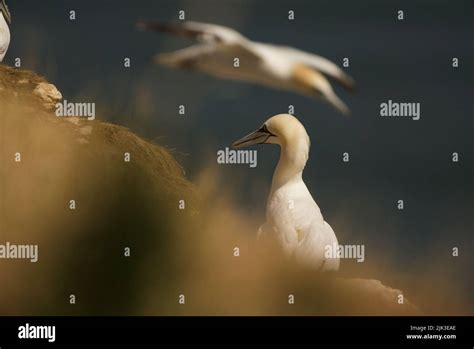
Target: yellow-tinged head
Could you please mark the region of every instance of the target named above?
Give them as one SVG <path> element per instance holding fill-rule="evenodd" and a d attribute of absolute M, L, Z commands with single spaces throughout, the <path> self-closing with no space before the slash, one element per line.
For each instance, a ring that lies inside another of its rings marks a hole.
<path fill-rule="evenodd" d="M 278 114 L 266 120 L 260 128 L 246 136 L 234 142 L 232 146 L 235 148 L 239 148 L 255 144 L 278 144 L 283 147 L 288 148 L 286 147 L 292 148 L 293 146 L 303 144 L 309 151 L 310 140 L 305 128 L 297 118 L 288 114 Z"/>
<path fill-rule="evenodd" d="M 346 104 L 337 96 L 332 88 L 330 83 L 324 75 L 318 71 L 304 64 L 296 64 L 292 72 L 291 78 L 295 86 L 303 93 L 310 96 L 317 97 L 328 103 L 345 115 L 350 115 L 350 111 Z"/>

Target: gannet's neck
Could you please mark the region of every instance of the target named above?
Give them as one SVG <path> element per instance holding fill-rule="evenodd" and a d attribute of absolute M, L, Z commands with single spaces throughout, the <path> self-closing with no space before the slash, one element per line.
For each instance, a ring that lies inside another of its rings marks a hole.
<path fill-rule="evenodd" d="M 273 176 L 270 197 L 279 188 L 288 183 L 295 181 L 302 181 L 302 174 L 308 158 L 309 152 L 309 142 L 307 137 L 300 137 L 292 142 L 286 142 L 281 145 L 280 157 Z"/>

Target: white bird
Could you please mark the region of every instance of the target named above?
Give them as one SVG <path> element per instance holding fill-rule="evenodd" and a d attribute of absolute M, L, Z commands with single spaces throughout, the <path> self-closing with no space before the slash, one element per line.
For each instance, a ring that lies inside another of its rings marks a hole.
<path fill-rule="evenodd" d="M 266 221 L 259 230 L 259 237 L 265 236 L 275 238 L 287 256 L 296 260 L 296 262 L 309 268 L 324 271 L 336 271 L 339 267 L 339 259 L 337 255 L 326 254 L 331 248 L 338 247 L 338 241 L 332 228 L 324 219 L 319 208 L 301 177 L 308 158 L 310 145 L 310 139 L 303 125 L 293 116 L 286 114 L 279 114 L 270 118 L 257 130 L 233 143 L 234 149 L 255 144 L 277 144 L 281 147 L 280 158 L 273 175 L 271 188 L 266 207 Z"/>
<path fill-rule="evenodd" d="M 257 83 L 270 87 L 292 91 L 312 97 L 318 97 L 327 102 L 344 114 L 349 114 L 349 110 L 345 103 L 337 96 L 326 77 L 332 78 L 352 92 L 355 85 L 353 79 L 332 62 L 325 58 L 290 47 L 267 44 L 251 41 L 243 36 L 239 32 L 227 27 L 211 24 L 192 22 L 175 23 L 143 22 L 137 22 L 138 29 L 165 32 L 196 39 L 202 43 L 170 53 L 157 55 L 157 61 L 162 64 L 177 68 L 190 69 L 207 73 L 217 77 Z M 236 57 L 239 61 L 237 67 L 235 63 Z"/>
<path fill-rule="evenodd" d="M 10 33 L 8 24 L 11 24 L 11 16 L 8 8 L 4 0 L 0 0 L 0 62 L 2 62 L 5 55 L 8 49 L 10 41 Z"/>

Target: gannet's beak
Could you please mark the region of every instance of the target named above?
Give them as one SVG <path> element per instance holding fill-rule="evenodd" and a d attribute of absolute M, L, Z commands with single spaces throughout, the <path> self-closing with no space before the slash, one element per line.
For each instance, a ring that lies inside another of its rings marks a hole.
<path fill-rule="evenodd" d="M 266 143 L 269 138 L 272 137 L 277 137 L 267 129 L 266 125 L 263 125 L 262 127 L 246 136 L 234 142 L 232 145 L 233 148 L 240 148 L 248 146 L 255 144 L 259 144 Z"/>
<path fill-rule="evenodd" d="M 5 19 L 10 26 L 11 24 L 11 14 L 4 0 L 0 0 L 0 10 L 3 14 Z"/>

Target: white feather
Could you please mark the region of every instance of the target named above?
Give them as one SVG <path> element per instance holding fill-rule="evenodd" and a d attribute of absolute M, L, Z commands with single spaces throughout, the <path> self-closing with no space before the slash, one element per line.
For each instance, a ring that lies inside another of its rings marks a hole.
<path fill-rule="evenodd" d="M 0 62 L 2 62 L 5 56 L 9 46 L 10 42 L 10 33 L 8 25 L 4 17 L 2 12 L 0 12 Z"/>

